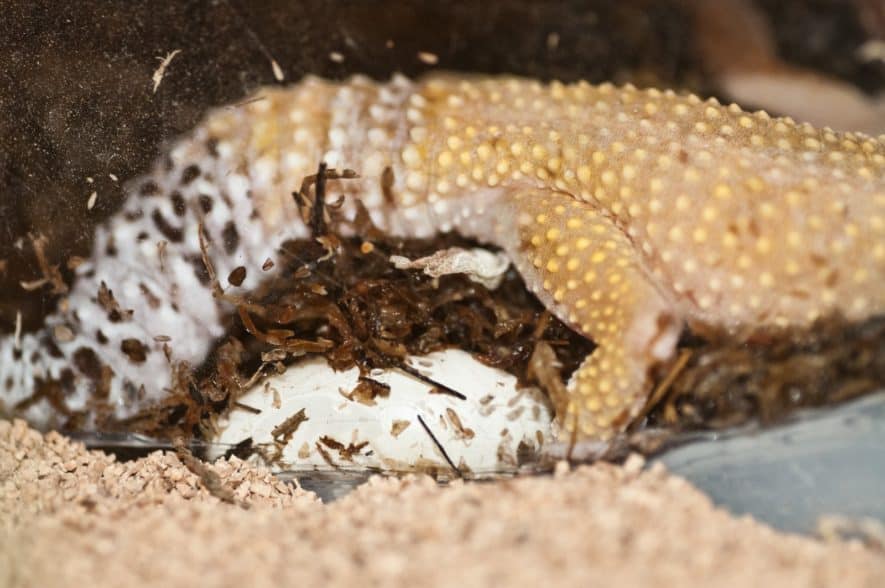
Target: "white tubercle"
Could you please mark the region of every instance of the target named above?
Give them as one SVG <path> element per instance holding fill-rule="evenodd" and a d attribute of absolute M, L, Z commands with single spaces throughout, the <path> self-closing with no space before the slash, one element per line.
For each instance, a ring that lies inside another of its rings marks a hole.
<path fill-rule="evenodd" d="M 270 377 L 239 398 L 239 406 L 230 413 L 215 440 L 220 451 L 251 438 L 253 447 L 266 457 L 275 456 L 269 466 L 278 471 L 377 469 L 392 472 L 423 470 L 450 471 L 453 463 L 462 475 L 481 476 L 516 471 L 527 456 L 531 457 L 554 438 L 551 430 L 552 414 L 541 393 L 531 388 L 518 388 L 514 375 L 486 366 L 462 350 L 447 350 L 407 360 L 410 366 L 431 380 L 460 393 L 464 398 L 438 389 L 417 377 L 396 369 L 380 370 L 369 377 L 390 387 L 389 395 L 362 401 L 350 394 L 360 381 L 358 368 L 337 372 L 322 358 L 311 358 L 291 366 L 284 374 Z M 283 423 L 300 422 L 286 441 Z"/>

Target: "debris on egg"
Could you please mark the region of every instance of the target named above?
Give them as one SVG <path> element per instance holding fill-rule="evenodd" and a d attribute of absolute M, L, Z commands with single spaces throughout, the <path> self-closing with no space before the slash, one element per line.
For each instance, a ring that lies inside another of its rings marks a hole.
<path fill-rule="evenodd" d="M 552 439 L 552 413 L 541 392 L 534 388 L 519 388 L 515 376 L 480 363 L 464 351 L 452 349 L 407 359 L 408 372 L 395 368 L 374 371 L 364 377 L 356 367 L 336 372 L 321 356 L 293 363 L 284 373 L 268 378 L 242 395 L 225 419 L 217 424 L 219 431 L 213 440 L 217 453 L 232 446 L 249 447 L 254 458 L 279 471 L 332 470 L 382 470 L 390 472 L 423 471 L 444 478 L 468 476 L 472 478 L 517 471 L 521 466 L 535 463 L 544 443 Z"/>

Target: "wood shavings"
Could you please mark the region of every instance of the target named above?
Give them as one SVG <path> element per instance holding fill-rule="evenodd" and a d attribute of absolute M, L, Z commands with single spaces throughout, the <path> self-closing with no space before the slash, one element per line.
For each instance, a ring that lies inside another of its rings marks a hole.
<path fill-rule="evenodd" d="M 288 418 L 272 430 L 271 435 L 275 440 L 279 440 L 283 443 L 288 443 L 292 436 L 301 424 L 309 420 L 304 409 L 303 408 Z"/>
<path fill-rule="evenodd" d="M 411 422 L 407 420 L 394 420 L 391 425 L 391 429 L 390 432 L 391 436 L 395 438 L 399 436 L 404 430 L 410 426 Z"/>

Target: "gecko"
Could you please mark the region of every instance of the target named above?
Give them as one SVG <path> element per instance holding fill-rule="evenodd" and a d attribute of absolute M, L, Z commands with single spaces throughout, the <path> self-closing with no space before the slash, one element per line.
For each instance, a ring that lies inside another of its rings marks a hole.
<path fill-rule="evenodd" d="M 178 364 L 199 365 L 224 330 L 227 303 L 214 296 L 201 259 L 200 226 L 219 277 L 245 267 L 228 291 L 249 291 L 265 276 L 259 271 L 284 240 L 309 236 L 290 195 L 322 160 L 331 168 L 356 170 L 358 179 L 329 180 L 329 189 L 344 196 L 345 213 L 359 197 L 380 229 L 399 236 L 424 237 L 450 230 L 502 249 L 546 308 L 597 345 L 566 383 L 567 399 L 556 418 L 563 438 L 606 441 L 634 420 L 650 393 L 652 370 L 671 361 L 683 328 L 746 340 L 810 328 L 824 316 L 857 322 L 885 312 L 885 138 L 822 129 L 678 92 L 606 84 L 543 82 L 530 79 L 437 73 L 413 80 L 398 75 L 383 83 L 359 75 L 338 83 L 310 76 L 287 88 L 263 88 L 239 105 L 214 109 L 188 134 L 173 144 L 148 175 L 130 182 L 123 209 L 96 232 L 93 257 L 79 267 L 73 289 L 42 331 L 0 341 L 0 410 L 21 414 L 39 426 L 56 425 L 72 414 L 90 414 L 97 396 L 121 419 L 168 393 Z M 55 394 L 34 393 L 54 381 Z"/>

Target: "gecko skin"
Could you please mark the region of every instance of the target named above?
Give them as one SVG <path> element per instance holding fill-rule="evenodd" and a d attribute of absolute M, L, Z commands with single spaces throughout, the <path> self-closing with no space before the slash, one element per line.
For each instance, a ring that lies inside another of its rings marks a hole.
<path fill-rule="evenodd" d="M 532 80 L 437 75 L 413 82 L 399 76 L 384 84 L 359 76 L 338 84 L 310 77 L 287 89 L 261 89 L 251 102 L 212 111 L 201 125 L 174 145 L 150 176 L 134 182 L 122 211 L 97 233 L 94 257 L 80 269 L 65 311 L 49 317 L 45 333 L 25 335 L 17 352 L 10 337 L 0 346 L 0 380 L 4 406 L 43 425 L 59 422 L 59 414 L 91 411 L 90 397 L 101 394 L 120 418 L 161 397 L 169 387 L 176 361 L 198 365 L 223 330 L 222 319 L 231 310 L 213 296 L 200 260 L 198 222 L 203 220 L 213 263 L 222 277 L 241 264 L 248 269 L 244 290 L 268 275 L 258 269 L 284 239 L 307 235 L 290 195 L 323 159 L 332 167 L 356 169 L 361 179 L 330 182 L 330 193 L 362 198 L 379 226 L 394 233 L 419 237 L 450 229 L 503 248 L 543 304 L 598 345 L 567 384 L 568 402 L 558 416 L 564 435 L 603 440 L 625 427 L 640 409 L 650 389 L 649 369 L 672 358 L 678 336 L 686 324 L 701 332 L 714 331 L 742 339 L 809 327 L 819 318 L 834 315 L 856 322 L 885 311 L 885 139 L 825 130 L 669 92 L 583 83 L 546 85 Z M 115 316 L 96 299 L 103 281 L 132 316 Z M 38 384 L 51 376 L 61 382 L 61 396 L 31 397 Z M 379 179 L 387 166 L 393 171 L 393 205 L 383 197 Z M 61 324 L 74 336 L 49 343 Z M 167 354 L 157 336 L 171 337 Z"/>

